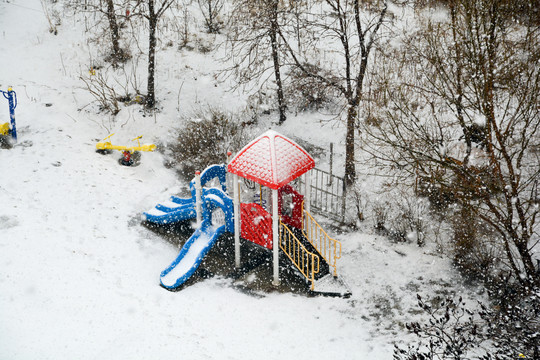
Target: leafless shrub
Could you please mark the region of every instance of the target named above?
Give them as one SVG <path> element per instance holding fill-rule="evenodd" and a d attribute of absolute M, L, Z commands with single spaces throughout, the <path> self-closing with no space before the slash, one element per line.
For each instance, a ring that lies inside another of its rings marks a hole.
<path fill-rule="evenodd" d="M 452 253 L 455 266 L 467 279 L 472 281 L 489 282 L 491 278 L 501 270 L 498 266 L 503 260 L 503 250 L 500 246 L 501 241 L 497 239 L 499 235 L 494 232 L 482 219 L 475 215 L 471 207 L 461 206 L 455 213 L 451 215 L 451 224 L 453 233 L 452 240 Z"/>
<path fill-rule="evenodd" d="M 214 45 L 212 40 L 202 36 L 193 35 L 191 38 L 190 43 L 191 43 L 191 47 L 186 47 L 191 50 L 195 50 L 202 54 L 206 54 L 211 52 L 214 48 Z"/>
<path fill-rule="evenodd" d="M 414 3 L 415 8 L 420 9 L 430 8 L 434 8 L 442 6 L 447 6 L 449 2 L 449 0 L 415 0 Z"/>
<path fill-rule="evenodd" d="M 386 224 L 388 219 L 388 203 L 376 202 L 372 207 L 374 222 L 374 226 L 376 230 L 385 232 L 386 228 Z"/>
<path fill-rule="evenodd" d="M 181 19 L 177 19 L 173 24 L 173 26 L 178 37 L 178 49 L 185 49 L 192 50 L 193 48 L 190 44 L 189 46 L 191 36 L 190 25 L 192 23 L 193 17 L 190 13 L 186 2 L 185 0 L 182 2 L 182 6 L 180 9 L 177 4 L 177 11 L 180 13 Z"/>
<path fill-rule="evenodd" d="M 58 29 L 57 28 L 61 23 L 61 21 L 57 11 L 53 10 L 49 11 L 49 7 L 46 5 L 46 1 L 45 0 L 41 0 L 41 4 L 42 6 L 43 12 L 49 24 L 49 32 L 54 34 L 55 35 L 59 34 L 58 33 Z"/>
<path fill-rule="evenodd" d="M 140 77 L 137 73 L 137 66 L 139 62 L 140 56 L 134 58 L 134 62 L 132 66 L 124 66 L 116 70 L 122 75 L 114 78 L 116 83 L 122 90 L 122 94 L 116 98 L 117 100 L 124 103 L 129 105 L 134 104 L 145 104 L 145 97 L 140 89 Z"/>
<path fill-rule="evenodd" d="M 98 103 L 102 111 L 110 112 L 114 117 L 120 110 L 118 102 L 118 96 L 114 88 L 108 84 L 107 78 L 103 76 L 102 72 L 91 69 L 88 76 L 81 75 L 79 78 L 85 83 L 87 89 Z"/>
<path fill-rule="evenodd" d="M 427 224 L 427 220 L 429 208 L 427 203 L 421 199 L 404 197 L 399 203 L 395 204 L 395 209 L 393 215 L 390 220 L 388 229 L 389 235 L 394 240 L 402 242 L 415 241 L 419 247 L 425 245 L 426 232 L 428 228 Z"/>
<path fill-rule="evenodd" d="M 418 337 L 417 341 L 404 348 L 396 344 L 394 350 L 393 360 L 451 359 L 467 359 L 471 358 L 484 360 L 499 359 L 538 359 L 540 355 L 540 344 L 538 337 L 540 326 L 539 318 L 540 308 L 540 293 L 537 289 L 509 287 L 507 283 L 501 282 L 499 286 L 499 296 L 505 295 L 501 305 L 496 305 L 497 299 L 490 304 L 479 303 L 475 310 L 461 298 L 438 298 L 424 299 L 417 293 L 418 305 L 428 317 L 429 321 L 406 323 L 407 329 Z"/>
<path fill-rule="evenodd" d="M 199 6 L 203 15 L 205 22 L 205 26 L 208 32 L 215 34 L 220 32 L 224 24 L 220 16 L 220 13 L 224 5 L 224 0 L 198 0 Z"/>
<path fill-rule="evenodd" d="M 351 193 L 351 197 L 352 203 L 356 211 L 356 219 L 358 222 L 362 222 L 365 220 L 366 216 L 365 212 L 367 207 L 367 200 L 365 196 L 363 196 L 363 191 L 360 190 L 355 187 Z"/>

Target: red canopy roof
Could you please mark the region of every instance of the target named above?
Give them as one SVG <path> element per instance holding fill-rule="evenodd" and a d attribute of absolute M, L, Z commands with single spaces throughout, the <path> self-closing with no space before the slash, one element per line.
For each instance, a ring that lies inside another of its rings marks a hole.
<path fill-rule="evenodd" d="M 273 189 L 278 189 L 313 168 L 315 165 L 314 159 L 301 147 L 293 141 L 275 131 L 269 130 L 245 146 L 231 161 L 228 165 L 229 172 L 254 181 L 260 184 Z"/>

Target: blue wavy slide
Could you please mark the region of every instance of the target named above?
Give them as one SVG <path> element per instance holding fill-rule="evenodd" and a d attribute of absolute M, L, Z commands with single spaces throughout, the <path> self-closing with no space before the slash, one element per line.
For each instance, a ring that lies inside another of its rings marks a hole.
<path fill-rule="evenodd" d="M 152 209 L 144 213 L 145 219 L 147 221 L 158 224 L 172 224 L 184 220 L 196 218 L 195 202 L 194 198 L 188 198 L 186 199 L 172 196 L 170 200 L 157 205 Z"/>
<path fill-rule="evenodd" d="M 162 286 L 168 289 L 175 289 L 182 285 L 196 271 L 203 259 L 207 254 L 220 236 L 225 232 L 226 226 L 214 227 L 209 220 L 204 220 L 199 228 L 193 234 L 183 246 L 179 254 L 172 264 L 162 272 L 160 281 Z"/>

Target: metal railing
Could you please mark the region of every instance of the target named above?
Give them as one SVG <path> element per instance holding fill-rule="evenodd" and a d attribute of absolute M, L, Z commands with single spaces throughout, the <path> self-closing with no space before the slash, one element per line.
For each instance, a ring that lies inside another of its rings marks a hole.
<path fill-rule="evenodd" d="M 346 202 L 344 191 L 344 179 L 323 170 L 314 168 L 311 170 L 310 203 L 313 210 L 329 218 L 342 223 L 345 221 L 345 210 Z M 305 180 L 301 176 L 300 180 L 300 184 L 305 186 Z"/>
<path fill-rule="evenodd" d="M 317 250 L 321 256 L 325 259 L 329 266 L 333 267 L 333 276 L 337 277 L 337 259 L 341 259 L 341 242 L 330 237 L 315 220 L 309 212 L 304 209 L 303 223 L 303 227 L 302 231 L 304 235 Z"/>
<path fill-rule="evenodd" d="M 288 227 L 280 221 L 280 232 L 279 243 L 280 247 L 283 251 L 295 265 L 300 272 L 311 282 L 311 290 L 314 290 L 315 274 L 319 272 L 319 256 L 313 253 L 309 252 L 306 248 Z"/>

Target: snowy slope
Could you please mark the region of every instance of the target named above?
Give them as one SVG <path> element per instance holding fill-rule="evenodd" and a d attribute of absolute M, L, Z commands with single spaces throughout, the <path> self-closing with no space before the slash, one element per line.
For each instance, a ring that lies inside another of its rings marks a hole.
<path fill-rule="evenodd" d="M 140 225 L 140 214 L 184 186 L 171 170 L 165 168 L 160 153 L 143 153 L 140 167 L 123 167 L 118 164 L 119 153 L 100 155 L 95 153 L 95 143 L 109 134 L 107 129 L 117 132 L 116 139 L 119 144 L 144 133 L 143 141 L 163 140 L 175 125 L 177 93 L 164 94 L 164 111 L 149 120 L 133 109 L 123 109 L 115 123 L 106 116 L 87 110 L 77 111 L 92 101 L 78 78 L 81 71 L 86 71 L 84 55 L 87 51 L 80 24 L 66 17 L 56 36 L 47 31 L 48 25 L 39 0 L 0 1 L 0 90 L 12 86 L 18 95 L 19 102 L 16 113 L 20 141 L 13 149 L 0 149 L 0 359 L 255 359 L 297 358 L 304 359 L 391 359 L 392 343 L 407 336 L 402 326 L 396 325 L 416 316 L 407 310 L 413 306 L 416 292 L 426 293 L 454 291 L 451 278 L 441 284 L 440 274 L 449 268 L 447 262 L 411 245 L 393 246 L 385 239 L 358 233 L 337 236 L 344 244 L 344 254 L 340 269 L 352 288 L 353 295 L 349 300 L 330 298 L 307 298 L 297 295 L 271 293 L 256 298 L 232 288 L 230 279 L 216 278 L 199 282 L 175 294 L 159 287 L 159 274 L 178 254 L 177 248 Z M 181 80 L 172 76 L 171 85 L 177 87 L 185 80 L 186 105 L 201 82 L 187 76 Z M 8 121 L 7 103 L 0 99 L 0 123 Z M 212 78 L 196 69 L 198 58 L 192 58 L 195 77 Z M 165 84 L 172 70 L 162 68 L 159 76 Z M 208 100 L 217 88 L 208 80 Z M 215 101 L 231 102 L 232 95 L 224 94 Z"/>

